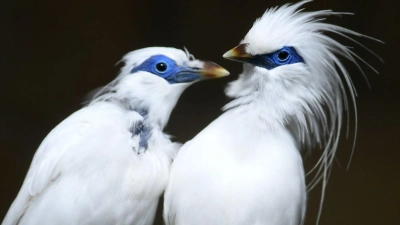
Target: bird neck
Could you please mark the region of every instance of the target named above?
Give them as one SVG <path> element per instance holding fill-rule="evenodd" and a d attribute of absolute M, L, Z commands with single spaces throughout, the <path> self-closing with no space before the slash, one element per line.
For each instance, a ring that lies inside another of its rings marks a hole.
<path fill-rule="evenodd" d="M 150 125 L 152 127 L 158 127 L 162 130 L 168 122 L 170 115 L 172 111 L 175 106 L 180 94 L 175 93 L 171 93 L 168 97 L 161 98 L 157 101 L 152 101 L 148 102 L 147 99 L 139 99 L 133 96 L 129 98 L 123 100 L 122 105 L 129 110 L 137 111 L 144 119 L 146 124 Z"/>
<path fill-rule="evenodd" d="M 126 76 L 125 76 L 116 84 L 104 89 L 93 102 L 102 101 L 109 101 L 114 102 L 129 110 L 137 111 L 140 114 L 146 114 L 146 123 L 153 127 L 158 127 L 162 130 L 166 125 L 169 119 L 170 115 L 180 96 L 189 84 L 174 84 L 172 85 L 163 80 L 152 80 L 152 77 Z"/>
<path fill-rule="evenodd" d="M 290 132 L 297 143 L 303 146 L 312 147 L 316 144 L 327 143 L 328 139 L 337 139 L 333 132 L 340 130 L 341 124 L 341 114 L 342 108 L 341 101 L 341 94 L 334 97 L 328 94 L 324 95 L 318 95 L 318 92 L 308 89 L 284 88 L 270 82 L 261 80 L 262 79 L 268 79 L 261 76 L 255 81 L 249 78 L 248 74 L 242 74 L 239 79 L 230 83 L 226 90 L 226 94 L 234 99 L 224 107 L 224 110 L 228 110 L 236 114 L 237 118 L 242 118 L 242 121 L 251 119 L 256 125 L 268 130 L 268 132 L 281 131 Z"/>
<path fill-rule="evenodd" d="M 293 117 L 298 117 L 297 113 L 301 112 L 302 114 L 303 110 L 300 104 L 293 104 L 280 97 L 284 97 L 279 95 L 261 93 L 256 91 L 249 95 L 239 97 L 235 99 L 229 103 L 224 107 L 224 110 L 228 110 L 234 112 L 239 116 L 243 116 L 250 119 L 259 121 L 260 125 L 266 126 L 271 128 L 275 130 L 283 127 L 284 128 Z"/>
<path fill-rule="evenodd" d="M 262 126 L 275 130 L 282 129 L 286 129 L 293 124 L 301 126 L 301 129 L 306 129 L 307 125 L 306 119 L 308 116 L 309 107 L 305 99 L 297 97 L 295 93 L 280 90 L 279 88 L 261 80 L 255 82 L 247 77 L 249 75 L 243 74 L 239 78 L 239 79 L 230 83 L 227 88 L 226 91 L 227 96 L 235 98 L 222 109 L 232 111 L 238 115 L 236 116 L 250 118 L 256 121 Z M 314 102 L 311 99 L 310 102 Z"/>

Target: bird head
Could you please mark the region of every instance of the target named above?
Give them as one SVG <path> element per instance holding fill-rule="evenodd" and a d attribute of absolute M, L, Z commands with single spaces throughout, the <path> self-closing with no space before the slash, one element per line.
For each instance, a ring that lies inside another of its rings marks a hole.
<path fill-rule="evenodd" d="M 174 86 L 174 84 L 190 84 L 196 81 L 221 77 L 229 75 L 229 72 L 220 66 L 212 62 L 196 60 L 192 55 L 179 49 L 162 47 L 150 47 L 131 52 L 124 56 L 123 60 L 126 64 L 122 69 L 121 73 L 126 75 L 129 74 L 134 74 L 135 78 L 144 77 L 148 78 L 151 76 L 154 82 L 158 82 Z"/>
<path fill-rule="evenodd" d="M 355 92 L 351 79 L 340 58 L 348 59 L 359 67 L 357 59 L 364 61 L 349 48 L 330 37 L 329 33 L 344 37 L 363 47 L 360 43 L 352 39 L 351 35 L 373 39 L 369 37 L 342 27 L 324 22 L 325 17 L 332 15 L 340 15 L 349 13 L 341 13 L 324 10 L 312 12 L 306 12 L 299 8 L 309 0 L 273 8 L 267 10 L 262 17 L 256 20 L 252 27 L 238 46 L 225 53 L 223 56 L 228 59 L 244 63 L 244 69 L 238 80 L 230 83 L 226 91 L 227 95 L 236 99 L 228 104 L 225 109 L 234 108 L 241 105 L 247 105 L 252 102 L 257 102 L 256 107 L 264 109 L 265 120 L 269 123 L 274 123 L 280 125 L 285 124 L 294 117 L 304 131 L 316 136 L 317 142 L 321 141 L 319 135 L 325 131 L 332 132 L 327 128 L 328 123 L 334 124 L 340 123 L 342 110 L 347 107 L 348 101 L 346 94 L 346 87 L 351 95 L 350 99 L 354 102 Z M 333 120 L 328 122 L 327 117 Z M 324 107 L 328 108 L 326 113 Z"/>
<path fill-rule="evenodd" d="M 140 111 L 144 110 L 148 112 L 150 117 L 158 123 L 165 125 L 173 108 L 181 94 L 185 89 L 196 81 L 227 76 L 230 73 L 222 67 L 212 62 L 197 60 L 187 52 L 175 48 L 159 47 L 150 47 L 133 51 L 125 55 L 122 60 L 125 64 L 121 69 L 120 75 L 98 95 L 98 100 L 113 99 L 122 102 L 131 108 Z"/>
<path fill-rule="evenodd" d="M 321 17 L 334 13 L 329 11 L 305 12 L 297 9 L 307 1 L 303 1 L 293 5 L 285 5 L 279 8 L 268 9 L 261 18 L 257 19 L 253 26 L 238 46 L 225 53 L 224 58 L 245 63 L 243 72 L 238 81 L 231 83 L 227 91 L 228 95 L 235 98 L 250 94 L 258 96 L 268 102 L 282 103 L 283 106 L 288 106 L 284 111 L 291 112 L 290 108 L 298 112 L 297 104 L 289 104 L 296 102 L 300 103 L 311 104 L 323 97 L 325 92 L 332 92 L 332 89 L 342 84 L 334 67 L 335 49 L 349 55 L 350 50 L 322 33 L 326 31 L 332 31 L 336 26 L 320 22 Z"/>

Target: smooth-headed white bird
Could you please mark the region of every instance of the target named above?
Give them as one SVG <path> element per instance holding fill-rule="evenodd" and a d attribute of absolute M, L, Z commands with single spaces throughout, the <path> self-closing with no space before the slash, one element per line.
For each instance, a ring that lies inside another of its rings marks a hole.
<path fill-rule="evenodd" d="M 242 41 L 240 45 L 224 54 L 225 58 L 244 63 L 243 71 L 237 80 L 230 83 L 226 90 L 226 95 L 234 99 L 224 107 L 225 112 L 190 141 L 183 145 L 172 166 L 169 183 L 166 190 L 164 208 L 164 219 L 167 225 L 298 225 L 304 222 L 306 208 L 307 190 L 302 159 L 300 152 L 302 146 L 311 147 L 315 144 L 320 144 L 324 150 L 316 170 L 316 178 L 309 184 L 310 188 L 322 179 L 324 190 L 337 147 L 342 123 L 342 114 L 348 103 L 345 89 L 348 87 L 353 103 L 355 94 L 350 77 L 340 58 L 346 58 L 358 66 L 357 59 L 364 61 L 351 50 L 325 34 L 336 34 L 356 42 L 350 36 L 367 37 L 363 35 L 339 26 L 323 22 L 325 16 L 345 14 L 327 10 L 312 12 L 304 12 L 300 8 L 307 0 L 295 4 L 268 9 L 262 17 L 258 19 Z"/>
<path fill-rule="evenodd" d="M 215 63 L 197 60 L 187 52 L 175 48 L 151 47 L 129 52 L 123 59 L 125 65 L 116 79 L 97 93 L 89 105 L 76 112 L 63 121 L 48 134 L 38 149 L 19 193 L 9 210 L 2 224 L 7 225 L 63 225 L 91 225 L 148 225 L 153 223 L 158 201 L 167 184 L 171 162 L 181 145 L 170 141 L 169 136 L 163 133 L 163 129 L 168 121 L 170 114 L 182 92 L 195 81 L 203 79 L 221 77 L 230 73 Z"/>

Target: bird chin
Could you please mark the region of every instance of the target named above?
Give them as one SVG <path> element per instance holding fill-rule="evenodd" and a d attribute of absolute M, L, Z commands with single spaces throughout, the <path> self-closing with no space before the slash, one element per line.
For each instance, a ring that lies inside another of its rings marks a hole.
<path fill-rule="evenodd" d="M 195 80 L 195 81 L 186 82 L 178 83 L 170 84 L 175 87 L 180 87 L 184 89 L 188 88 L 189 86 L 198 81 L 199 80 Z"/>
<path fill-rule="evenodd" d="M 245 63 L 243 67 L 244 73 L 249 74 L 257 74 L 268 75 L 270 71 L 268 69 L 251 64 L 247 63 Z"/>

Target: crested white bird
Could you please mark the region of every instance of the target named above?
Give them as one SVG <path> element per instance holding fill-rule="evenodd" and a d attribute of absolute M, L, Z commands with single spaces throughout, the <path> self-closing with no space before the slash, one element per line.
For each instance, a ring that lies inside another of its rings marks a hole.
<path fill-rule="evenodd" d="M 224 54 L 224 58 L 244 62 L 243 71 L 237 80 L 230 83 L 226 90 L 226 95 L 234 99 L 224 107 L 225 112 L 190 141 L 183 145 L 172 166 L 169 183 L 165 192 L 164 219 L 167 225 L 229 225 L 298 225 L 304 222 L 306 208 L 307 190 L 302 159 L 300 152 L 302 146 L 310 147 L 316 144 L 322 145 L 324 151 L 317 166 L 316 179 L 310 183 L 311 187 L 319 180 L 323 180 L 324 190 L 336 150 L 342 123 L 342 112 L 348 103 L 345 90 L 347 85 L 353 102 L 355 93 L 348 73 L 339 58 L 346 58 L 357 65 L 357 59 L 362 60 L 353 51 L 325 34 L 336 34 L 356 42 L 348 35 L 366 36 L 336 25 L 323 22 L 325 16 L 345 14 L 327 10 L 312 12 L 303 12 L 300 8 L 307 0 L 295 4 L 269 9 L 258 19 L 238 46 Z"/>
<path fill-rule="evenodd" d="M 181 145 L 171 142 L 168 135 L 163 133 L 163 129 L 168 121 L 170 114 L 182 92 L 195 81 L 203 79 L 221 77 L 230 73 L 215 63 L 197 60 L 187 52 L 175 48 L 151 47 L 129 52 L 123 59 L 125 65 L 116 79 L 97 93 L 89 105 L 72 114 L 52 130 L 43 141 L 38 149 L 19 193 L 9 210 L 2 224 L 6 225 L 23 224 L 35 225 L 90 224 L 124 224 L 147 225 L 153 222 L 159 198 L 166 186 L 171 162 Z"/>

